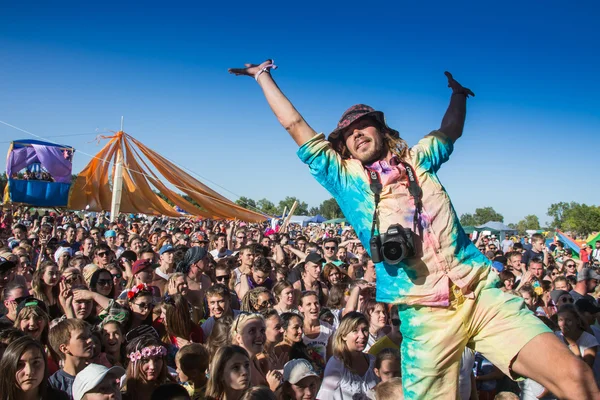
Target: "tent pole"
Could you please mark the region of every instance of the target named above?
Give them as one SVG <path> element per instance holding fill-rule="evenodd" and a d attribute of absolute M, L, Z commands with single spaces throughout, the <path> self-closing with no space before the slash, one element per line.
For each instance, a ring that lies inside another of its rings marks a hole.
<path fill-rule="evenodd" d="M 122 145 L 120 140 L 117 151 L 117 154 L 115 170 L 113 182 L 110 221 L 114 222 L 117 220 L 120 208 L 122 192 L 122 185 L 123 181 L 122 177 L 123 171 L 123 162 Z M 123 125 L 123 119 L 122 117 L 121 128 Z M 119 134 L 123 133 L 122 129 Z"/>

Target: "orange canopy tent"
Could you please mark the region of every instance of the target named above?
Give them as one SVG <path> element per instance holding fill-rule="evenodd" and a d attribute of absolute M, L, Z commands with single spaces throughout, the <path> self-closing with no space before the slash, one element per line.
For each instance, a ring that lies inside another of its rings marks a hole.
<path fill-rule="evenodd" d="M 117 162 L 123 162 L 122 180 L 123 184 L 119 212 L 177 217 L 182 215 L 155 192 L 152 187 L 178 207 L 191 215 L 215 219 L 237 219 L 249 222 L 259 222 L 268 219 L 266 215 L 248 210 L 236 204 L 203 184 L 165 158 L 124 132 L 119 130 L 115 136 L 103 137 L 110 140 L 77 177 L 70 194 L 68 208 L 95 211 L 111 210 L 112 184 L 109 178 L 109 173 L 114 175 Z M 172 185 L 198 203 L 198 207 L 165 186 L 157 174 L 149 167 L 148 162 Z M 141 153 L 146 157 L 147 162 L 142 158 Z"/>

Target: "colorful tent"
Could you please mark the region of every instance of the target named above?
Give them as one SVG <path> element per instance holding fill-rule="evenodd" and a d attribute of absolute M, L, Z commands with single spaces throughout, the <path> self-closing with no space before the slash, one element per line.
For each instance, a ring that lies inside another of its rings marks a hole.
<path fill-rule="evenodd" d="M 25 139 L 11 142 L 8 153 L 6 173 L 8 180 L 5 190 L 4 203 L 17 203 L 40 207 L 63 207 L 67 205 L 69 191 L 71 184 L 72 158 L 75 149 L 71 146 L 58 144 L 36 140 Z M 28 176 L 24 179 L 19 176 L 22 170 Z"/>
<path fill-rule="evenodd" d="M 113 136 L 102 138 L 111 139 L 78 176 L 73 186 L 69 200 L 69 208 L 74 209 L 94 211 L 111 210 L 112 182 L 108 175 L 114 175 L 117 163 L 123 163 L 122 192 L 120 203 L 120 212 L 127 213 L 180 217 L 182 215 L 158 194 L 161 194 L 181 210 L 193 216 L 217 219 L 237 219 L 249 222 L 258 222 L 266 220 L 268 216 L 241 207 L 200 182 L 156 152 L 150 149 L 126 133 L 119 131 Z M 161 181 L 161 177 L 150 168 L 150 163 L 163 178 L 201 206 L 198 207 L 170 189 Z"/>

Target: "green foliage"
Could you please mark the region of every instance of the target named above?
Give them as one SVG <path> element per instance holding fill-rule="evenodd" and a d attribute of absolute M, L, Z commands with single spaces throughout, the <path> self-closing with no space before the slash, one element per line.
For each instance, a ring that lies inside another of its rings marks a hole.
<path fill-rule="evenodd" d="M 553 204 L 548 208 L 547 215 L 553 217 L 551 228 L 557 228 L 562 230 L 574 232 L 580 235 L 588 235 L 596 231 L 600 231 L 600 207 L 592 205 L 590 206 L 573 202 L 568 203 L 563 202 Z"/>
<path fill-rule="evenodd" d="M 344 216 L 337 202 L 333 197 L 329 199 L 322 202 L 319 208 L 320 214 L 328 220 L 336 218 L 340 218 Z"/>
<path fill-rule="evenodd" d="M 256 202 L 252 199 L 242 196 L 237 200 L 236 199 L 235 203 L 245 208 L 252 209 L 250 210 L 254 210 L 258 207 L 257 206 Z"/>
<path fill-rule="evenodd" d="M 514 224 L 509 224 L 509 228 L 510 227 L 517 230 L 519 234 L 523 235 L 528 230 L 537 230 L 541 229 L 539 218 L 535 215 L 526 215 L 523 220 L 519 221 L 516 225 Z M 515 227 L 510 226 L 512 225 Z"/>
<path fill-rule="evenodd" d="M 257 201 L 256 204 L 257 208 L 261 210 L 263 212 L 270 215 L 276 215 L 278 212 L 277 207 L 270 201 L 265 198 Z"/>
<path fill-rule="evenodd" d="M 298 201 L 298 204 L 294 212 L 294 215 L 308 215 L 308 204 L 299 200 L 295 197 L 286 196 L 286 198 L 280 201 L 277 210 L 277 214 L 282 214 L 287 206 L 287 212 L 290 211 L 295 201 Z"/>
<path fill-rule="evenodd" d="M 461 225 L 466 226 L 479 226 L 491 221 L 498 222 L 504 222 L 504 217 L 500 214 L 495 211 L 492 207 L 486 207 L 482 208 L 477 208 L 474 214 L 465 213 L 461 215 L 460 220 Z"/>

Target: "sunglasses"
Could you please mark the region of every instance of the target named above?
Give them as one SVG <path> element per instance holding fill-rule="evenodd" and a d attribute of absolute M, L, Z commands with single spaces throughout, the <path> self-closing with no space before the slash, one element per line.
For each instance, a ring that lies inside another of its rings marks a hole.
<path fill-rule="evenodd" d="M 108 256 L 108 252 L 101 252 L 97 253 L 97 256 L 102 257 Z"/>
<path fill-rule="evenodd" d="M 104 286 L 109 286 L 113 284 L 113 283 L 112 279 L 98 279 L 97 284 L 97 285 Z"/>
<path fill-rule="evenodd" d="M 216 281 L 228 281 L 230 280 L 230 276 L 226 275 L 221 275 L 223 276 L 215 276 Z"/>
<path fill-rule="evenodd" d="M 132 303 L 135 304 L 138 308 L 143 309 L 150 309 L 154 307 L 154 304 L 152 303 Z"/>
<path fill-rule="evenodd" d="M 79 281 L 81 280 L 81 275 L 79 274 L 73 274 L 67 277 L 63 277 L 64 282 L 69 285 Z"/>
<path fill-rule="evenodd" d="M 261 308 L 267 308 L 273 305 L 273 301 L 271 300 L 267 300 L 257 305 Z"/>
<path fill-rule="evenodd" d="M 120 279 L 122 278 L 122 274 L 120 273 L 116 274 L 111 274 L 111 275 L 113 279 L 115 278 Z"/>
<path fill-rule="evenodd" d="M 324 247 L 325 250 L 334 250 L 337 248 L 333 247 Z"/>

